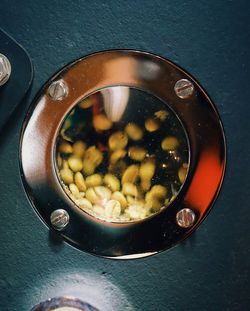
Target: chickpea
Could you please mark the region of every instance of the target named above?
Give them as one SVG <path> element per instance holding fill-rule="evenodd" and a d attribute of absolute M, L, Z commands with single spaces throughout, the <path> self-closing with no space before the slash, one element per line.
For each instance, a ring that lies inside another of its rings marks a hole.
<path fill-rule="evenodd" d="M 67 154 L 71 154 L 73 152 L 73 148 L 72 147 L 69 143 L 65 142 L 64 142 L 59 145 L 59 149 L 58 149 L 60 153 Z"/>
<path fill-rule="evenodd" d="M 124 183 L 122 189 L 123 194 L 128 195 L 130 195 L 136 197 L 138 196 L 138 190 L 136 186 L 137 185 L 135 185 L 132 183 Z"/>
<path fill-rule="evenodd" d="M 121 212 L 121 206 L 119 202 L 120 201 L 113 200 L 109 200 L 105 206 L 105 216 L 108 218 L 116 218 L 120 216 Z"/>
<path fill-rule="evenodd" d="M 144 148 L 138 147 L 130 147 L 129 150 L 128 154 L 130 158 L 136 161 L 140 161 L 144 160 L 145 157 L 147 152 Z"/>
<path fill-rule="evenodd" d="M 183 166 L 179 168 L 178 175 L 180 181 L 182 184 L 185 180 L 187 173 L 187 169 L 188 169 L 187 165 L 182 164 L 184 165 Z"/>
<path fill-rule="evenodd" d="M 76 186 L 78 187 L 79 191 L 81 191 L 85 192 L 87 188 L 85 182 L 84 178 L 81 172 L 77 172 L 74 177 Z"/>
<path fill-rule="evenodd" d="M 80 194 L 78 187 L 73 183 L 72 182 L 69 186 L 69 188 L 72 194 L 75 198 L 77 198 L 81 197 Z"/>
<path fill-rule="evenodd" d="M 114 164 L 119 160 L 125 157 L 127 153 L 124 149 L 119 149 L 117 150 L 116 150 L 111 154 L 110 159 L 110 163 L 113 164 Z"/>
<path fill-rule="evenodd" d="M 96 130 L 107 130 L 111 128 L 112 126 L 112 122 L 103 114 L 98 114 L 100 115 L 95 115 L 93 119 L 93 124 Z"/>
<path fill-rule="evenodd" d="M 145 123 L 145 127 L 148 132 L 153 132 L 159 129 L 159 124 L 155 119 L 151 118 L 150 118 L 146 120 Z"/>
<path fill-rule="evenodd" d="M 61 170 L 60 171 L 60 175 L 64 183 L 68 185 L 69 184 L 73 183 L 74 181 L 73 177 L 73 173 L 70 169 L 66 168 Z"/>
<path fill-rule="evenodd" d="M 127 183 L 135 183 L 137 178 L 138 178 L 139 170 L 139 166 L 137 165 L 130 165 L 125 171 L 123 174 L 122 179 L 122 184 Z"/>
<path fill-rule="evenodd" d="M 141 139 L 142 139 L 143 135 L 143 131 L 142 130 L 139 126 L 134 123 L 130 122 L 130 124 L 129 122 L 125 128 L 125 130 L 130 139 L 135 140 L 133 141 L 137 141 Z"/>
<path fill-rule="evenodd" d="M 70 169 L 75 172 L 81 171 L 83 167 L 83 164 L 81 159 L 77 157 L 72 155 L 72 156 L 69 157 L 68 162 Z"/>
<path fill-rule="evenodd" d="M 117 200 L 120 204 L 122 209 L 124 210 L 127 206 L 127 201 L 125 197 L 121 192 L 117 191 L 115 192 L 111 195 L 111 199 L 113 200 Z"/>
<path fill-rule="evenodd" d="M 163 150 L 173 151 L 174 150 L 179 146 L 179 142 L 176 137 L 170 136 L 167 137 L 162 141 L 161 146 Z"/>
<path fill-rule="evenodd" d="M 79 107 L 83 109 L 86 109 L 92 106 L 92 102 L 90 98 L 89 97 L 83 100 L 79 103 Z"/>
<path fill-rule="evenodd" d="M 86 149 L 86 147 L 87 147 L 85 143 L 81 141 L 76 141 L 73 145 L 73 151 L 74 155 L 80 158 L 82 158 Z"/>
<path fill-rule="evenodd" d="M 116 132 L 109 137 L 109 142 L 108 140 L 109 146 L 109 148 L 114 151 L 115 150 L 117 150 L 125 148 L 128 142 L 128 138 L 126 134 L 123 132 L 119 131 L 117 132 Z"/>
<path fill-rule="evenodd" d="M 111 174 L 107 174 L 104 176 L 104 180 L 103 180 L 106 185 L 110 188 L 112 192 L 119 191 L 120 189 L 120 183 L 119 179 L 115 176 Z"/>
<path fill-rule="evenodd" d="M 95 174 L 88 176 L 86 179 L 86 185 L 87 187 L 91 187 L 100 186 L 102 183 L 102 176 L 99 174 Z"/>

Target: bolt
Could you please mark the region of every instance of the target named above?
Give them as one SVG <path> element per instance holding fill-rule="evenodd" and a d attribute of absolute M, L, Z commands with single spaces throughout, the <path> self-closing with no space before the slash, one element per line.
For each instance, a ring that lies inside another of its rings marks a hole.
<path fill-rule="evenodd" d="M 11 65 L 8 59 L 5 55 L 1 54 L 0 55 L 0 86 L 4 85 L 9 79 L 10 75 L 11 75 Z"/>
<path fill-rule="evenodd" d="M 182 79 L 177 81 L 174 87 L 175 92 L 178 97 L 182 99 L 185 99 L 189 97 L 193 94 L 194 90 L 194 86 L 192 82 L 186 79 Z"/>
<path fill-rule="evenodd" d="M 69 221 L 69 215 L 66 210 L 62 209 L 57 209 L 51 213 L 50 220 L 53 227 L 57 230 L 62 230 L 68 225 Z"/>
<path fill-rule="evenodd" d="M 49 94 L 53 100 L 61 100 L 67 96 L 68 94 L 68 88 L 64 81 L 63 80 L 59 80 L 54 82 L 50 85 L 48 90 Z"/>
<path fill-rule="evenodd" d="M 188 208 L 184 208 L 177 213 L 176 217 L 176 221 L 179 226 L 183 228 L 187 228 L 191 227 L 194 223 L 196 218 L 195 214 L 192 210 Z"/>

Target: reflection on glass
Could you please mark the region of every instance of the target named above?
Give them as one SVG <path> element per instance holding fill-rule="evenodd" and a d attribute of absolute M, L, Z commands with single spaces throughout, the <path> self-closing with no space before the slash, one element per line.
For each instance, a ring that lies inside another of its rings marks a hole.
<path fill-rule="evenodd" d="M 157 98 L 145 92 L 123 86 L 114 86 L 99 91 L 80 102 L 70 113 L 63 122 L 57 142 L 56 159 L 60 180 L 66 192 L 79 208 L 96 217 L 107 221 L 122 222 L 137 221 L 150 216 L 168 206 L 178 193 L 186 177 L 188 166 L 188 145 L 183 127 L 178 119 L 168 106 Z"/>

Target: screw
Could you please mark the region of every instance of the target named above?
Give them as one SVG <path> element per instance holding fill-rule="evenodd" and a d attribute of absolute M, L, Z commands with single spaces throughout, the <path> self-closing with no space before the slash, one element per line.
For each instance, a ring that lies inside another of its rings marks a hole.
<path fill-rule="evenodd" d="M 57 209 L 51 213 L 50 220 L 53 227 L 57 230 L 62 230 L 68 225 L 69 221 L 69 215 L 66 210 L 62 209 Z"/>
<path fill-rule="evenodd" d="M 64 81 L 63 80 L 59 80 L 54 82 L 50 85 L 48 90 L 49 94 L 53 100 L 61 100 L 67 96 L 68 94 L 68 88 Z"/>
<path fill-rule="evenodd" d="M 9 79 L 10 75 L 11 75 L 11 65 L 8 59 L 5 55 L 1 54 L 0 55 L 0 86 L 4 85 Z"/>
<path fill-rule="evenodd" d="M 194 223 L 196 218 L 195 214 L 192 210 L 188 208 L 184 208 L 177 213 L 176 217 L 176 221 L 179 226 L 183 228 L 187 228 L 191 227 Z"/>
<path fill-rule="evenodd" d="M 177 81 L 174 87 L 175 92 L 178 97 L 182 99 L 185 99 L 189 97 L 193 94 L 194 90 L 194 86 L 192 82 L 186 79 L 182 79 L 178 81 Z"/>

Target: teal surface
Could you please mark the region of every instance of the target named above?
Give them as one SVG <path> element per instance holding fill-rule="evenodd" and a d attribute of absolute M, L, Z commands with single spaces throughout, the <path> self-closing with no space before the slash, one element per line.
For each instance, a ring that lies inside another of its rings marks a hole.
<path fill-rule="evenodd" d="M 249 232 L 250 212 L 249 176 L 250 172 L 249 74 L 250 62 L 250 27 L 249 23 L 250 3 L 246 1 L 165 0 L 147 1 L 75 1 L 1 0 L 0 26 L 28 50 L 34 65 L 35 76 L 31 94 L 23 110 L 16 113 L 0 137 L 0 311 L 27 311 L 34 305 L 50 297 L 61 295 L 74 295 L 105 311 L 140 310 L 146 311 L 191 310 L 249 310 L 250 266 Z M 228 150 L 228 167 L 222 191 L 211 213 L 191 238 L 169 251 L 156 256 L 135 261 L 114 261 L 98 258 L 81 252 L 53 238 L 32 209 L 24 192 L 19 173 L 18 148 L 21 126 L 26 110 L 40 87 L 54 72 L 73 60 L 89 53 L 110 48 L 132 48 L 146 50 L 166 57 L 185 68 L 204 86 L 217 106 L 225 127 Z"/>

